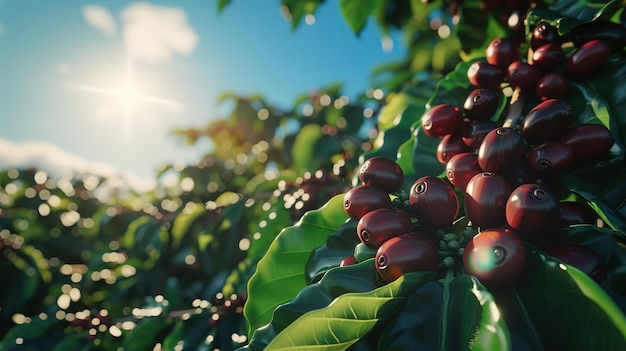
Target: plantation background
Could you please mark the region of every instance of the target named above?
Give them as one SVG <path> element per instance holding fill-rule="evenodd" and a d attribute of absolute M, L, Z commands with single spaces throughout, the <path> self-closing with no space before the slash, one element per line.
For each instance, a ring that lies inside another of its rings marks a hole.
<path fill-rule="evenodd" d="M 408 50 L 405 59 L 379 66 L 371 72 L 377 85 L 364 87 L 358 96 L 345 96 L 341 84 L 332 84 L 314 93 L 305 93 L 290 106 L 273 106 L 265 96 L 245 96 L 226 91 L 220 99 L 231 103 L 228 117 L 192 128 L 174 130 L 172 135 L 193 145 L 208 137 L 217 147 L 192 166 L 165 165 L 156 178 L 175 172 L 179 183 L 144 193 L 111 189 L 101 177 L 86 173 L 56 178 L 39 169 L 2 169 L 0 175 L 0 269 L 5 285 L 0 291 L 0 350 L 213 350 L 231 350 L 248 345 L 255 329 L 269 322 L 273 308 L 281 298 L 258 296 L 255 302 L 248 288 L 276 295 L 285 290 L 287 302 L 319 273 L 307 264 L 312 248 L 325 246 L 317 255 L 327 255 L 330 261 L 351 252 L 354 242 L 340 242 L 330 249 L 326 241 L 346 221 L 339 196 L 355 185 L 355 172 L 365 159 L 380 155 L 397 161 L 405 171 L 407 184 L 423 175 L 439 175 L 445 170 L 434 154 L 439 140 L 424 135 L 416 125 L 426 106 L 437 101 L 458 100 L 470 86 L 464 76 L 471 61 L 480 60 L 492 38 L 528 33 L 528 27 L 512 18 L 522 19 L 530 8 L 537 17 L 574 24 L 591 20 L 599 12 L 617 22 L 623 22 L 623 3 L 561 0 L 540 2 L 512 1 L 486 1 L 340 0 L 336 6 L 356 36 L 367 25 L 378 25 L 383 33 L 400 30 Z M 611 252 L 613 240 L 625 232 L 623 147 L 610 155 L 584 182 L 578 178 L 570 179 L 569 186 L 590 202 L 610 226 L 599 230 L 595 239 L 580 239 Z M 584 84 L 572 96 L 586 96 L 574 107 L 584 111 L 580 120 L 609 122 L 618 137 L 626 119 L 615 115 L 624 102 L 623 94 L 612 94 L 624 86 L 623 50 L 609 65 L 610 70 L 594 78 L 593 91 L 604 98 L 590 104 Z M 280 232 L 315 232 L 299 242 L 284 237 L 283 245 L 304 245 L 305 252 L 285 248 L 282 260 L 270 254 L 265 266 L 257 266 Z M 293 29 L 297 31 L 307 14 L 314 14 L 323 1 L 285 0 L 280 4 L 289 12 Z M 626 304 L 624 269 L 617 267 L 613 275 L 621 280 L 603 285 L 622 310 Z M 290 278 L 276 272 L 278 266 L 306 266 L 307 277 Z M 268 273 L 267 287 L 248 286 L 251 276 Z M 229 1 L 219 0 L 214 11 L 228 11 Z M 246 301 L 254 301 L 245 314 L 243 305 Z M 266 311 L 253 310 L 258 306 L 273 307 Z M 286 278 L 284 285 L 272 277 Z M 357 344 L 367 350 L 367 340 Z M 256 345 L 265 345 L 261 334 Z M 302 314 L 297 305 L 290 312 Z"/>

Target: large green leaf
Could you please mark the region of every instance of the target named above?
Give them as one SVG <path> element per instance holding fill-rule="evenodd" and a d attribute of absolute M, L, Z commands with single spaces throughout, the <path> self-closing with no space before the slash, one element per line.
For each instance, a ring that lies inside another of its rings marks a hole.
<path fill-rule="evenodd" d="M 367 20 L 370 15 L 378 5 L 379 0 L 340 0 L 339 3 L 340 9 L 344 19 L 350 27 L 354 33 L 359 34 L 365 25 Z"/>
<path fill-rule="evenodd" d="M 313 347 L 320 350 L 345 350 L 365 336 L 376 327 L 393 316 L 403 305 L 408 296 L 419 286 L 433 277 L 431 272 L 408 273 L 391 283 L 366 293 L 350 293 L 339 296 L 328 307 L 306 313 L 292 323 L 275 337 L 265 350 L 304 349 Z"/>
<path fill-rule="evenodd" d="M 451 279 L 445 279 L 438 282 L 429 282 L 419 287 L 409 298 L 405 306 L 402 310 L 384 330 L 381 337 L 380 344 L 391 350 L 492 350 L 496 351 L 507 350 L 511 348 L 507 325 L 501 317 L 493 297 L 489 291 L 472 276 L 462 274 Z"/>
<path fill-rule="evenodd" d="M 543 254 L 532 247 L 528 247 L 527 260 L 524 274 L 515 286 L 528 317 L 528 323 L 534 326 L 545 350 L 626 350 L 626 317 L 614 302 L 595 281 L 578 269 Z"/>
<path fill-rule="evenodd" d="M 355 247 L 359 242 L 356 230 L 357 225 L 357 221 L 353 220 L 348 220 L 332 235 L 328 237 L 325 243 L 317 249 L 313 250 L 306 265 L 306 278 L 308 283 L 319 280 L 324 273 L 329 269 L 338 266 L 341 261 L 344 257 L 352 255 Z"/>
<path fill-rule="evenodd" d="M 281 231 L 264 256 L 258 263 L 257 269 L 248 284 L 249 298 L 244 309 L 244 313 L 248 322 L 249 336 L 256 329 L 269 322 L 273 311 L 277 306 L 290 300 L 306 285 L 304 271 L 305 265 L 312 250 L 322 245 L 328 236 L 334 233 L 348 218 L 343 208 L 343 195 L 337 195 L 320 209 L 307 212 L 298 223 Z"/>

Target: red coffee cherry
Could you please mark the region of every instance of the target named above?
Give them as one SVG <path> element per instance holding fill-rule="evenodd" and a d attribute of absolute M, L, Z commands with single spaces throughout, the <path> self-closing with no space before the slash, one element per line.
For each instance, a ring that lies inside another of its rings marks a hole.
<path fill-rule="evenodd" d="M 446 104 L 441 104 L 431 108 L 425 112 L 421 119 L 422 128 L 426 134 L 432 137 L 441 138 L 446 135 L 457 132 L 461 126 L 463 118 L 462 111 L 457 106 Z"/>
<path fill-rule="evenodd" d="M 555 70 L 565 63 L 565 56 L 560 44 L 554 43 L 548 43 L 536 49 L 533 54 L 532 59 L 532 64 L 537 67 L 543 72 L 547 72 Z"/>
<path fill-rule="evenodd" d="M 445 164 L 449 161 L 451 157 L 460 153 L 469 152 L 469 148 L 463 141 L 460 134 L 448 134 L 442 138 L 438 146 L 436 153 L 437 158 L 440 163 Z"/>
<path fill-rule="evenodd" d="M 486 50 L 486 58 L 488 63 L 502 69 L 506 69 L 511 63 L 518 60 L 519 56 L 519 51 L 517 45 L 511 39 L 505 38 L 496 38 L 491 41 Z"/>
<path fill-rule="evenodd" d="M 499 98 L 497 93 L 493 89 L 479 88 L 481 89 L 476 89 L 469 93 L 464 103 L 463 108 L 466 117 L 472 121 L 483 121 L 492 119 L 498 110 L 499 104 Z"/>
<path fill-rule="evenodd" d="M 514 170 L 521 161 L 524 151 L 524 145 L 522 137 L 515 128 L 499 127 L 488 133 L 484 139 L 479 149 L 478 156 L 478 161 L 480 166 L 484 171 L 502 174 L 507 174 Z"/>
<path fill-rule="evenodd" d="M 498 89 L 505 77 L 505 73 L 504 70 L 498 67 L 482 61 L 478 61 L 471 64 L 468 70 L 467 74 L 469 82 L 473 85 L 478 87 L 487 88 Z"/>
<path fill-rule="evenodd" d="M 566 67 L 566 75 L 577 78 L 587 78 L 600 71 L 608 60 L 611 53 L 611 50 L 608 44 L 603 41 L 595 39 L 587 42 L 578 48 L 568 57 Z"/>
<path fill-rule="evenodd" d="M 486 229 L 504 226 L 506 224 L 505 211 L 505 206 L 511 191 L 510 187 L 506 179 L 496 173 L 482 172 L 471 178 L 466 187 L 465 202 L 465 211 L 474 226 L 478 226 L 482 229 Z"/>
<path fill-rule="evenodd" d="M 597 162 L 607 155 L 614 143 L 614 140 L 610 130 L 603 125 L 599 124 L 580 124 L 567 129 L 565 133 L 559 140 L 568 145 L 572 150 L 574 154 L 574 163 L 586 163 Z"/>
<path fill-rule="evenodd" d="M 523 272 L 526 261 L 526 251 L 523 243 L 515 232 L 504 228 L 494 228 L 488 230 L 482 231 L 471 239 L 463 251 L 463 266 L 466 273 L 474 276 L 484 285 L 489 288 L 496 288 L 514 283 Z"/>
<path fill-rule="evenodd" d="M 358 220 L 367 213 L 380 208 L 391 208 L 391 200 L 388 193 L 379 187 L 368 185 L 361 185 L 348 190 L 344 196 L 344 209 L 348 216 L 356 220 Z"/>
<path fill-rule="evenodd" d="M 535 91 L 538 98 L 543 101 L 551 99 L 564 99 L 567 95 L 569 87 L 568 81 L 561 75 L 557 73 L 547 73 L 539 78 Z"/>
<path fill-rule="evenodd" d="M 409 272 L 430 271 L 436 271 L 438 267 L 439 259 L 438 249 L 434 242 L 428 238 L 418 234 L 408 233 L 397 237 L 391 238 L 382 244 L 377 251 L 375 259 L 377 272 L 385 281 L 392 282 L 404 274 Z"/>
<path fill-rule="evenodd" d="M 529 241 L 542 240 L 544 236 L 548 235 L 557 230 L 559 222 L 560 213 L 559 202 L 549 188 L 540 184 L 523 184 L 513 190 L 506 203 L 505 210 L 506 220 L 510 228 L 523 238 Z"/>
<path fill-rule="evenodd" d="M 359 178 L 363 184 L 376 186 L 390 193 L 398 190 L 402 185 L 404 179 L 404 175 L 402 169 L 395 161 L 382 157 L 374 157 L 365 161 L 361 167 L 359 173 Z"/>
<path fill-rule="evenodd" d="M 530 168 L 532 171 L 540 173 L 556 173 L 568 169 L 571 165 L 574 159 L 574 155 L 571 148 L 563 142 L 555 141 L 551 141 L 544 144 L 542 144 L 532 149 L 527 156 Z"/>
<path fill-rule="evenodd" d="M 606 265 L 603 258 L 595 251 L 583 245 L 570 243 L 559 243 L 548 247 L 545 249 L 545 253 L 581 270 L 597 282 L 601 281 L 606 277 L 607 271 Z"/>
<path fill-rule="evenodd" d="M 540 47 L 546 44 L 553 43 L 560 43 L 560 37 L 558 31 L 556 27 L 546 22 L 542 22 L 534 27 L 530 41 L 530 45 L 533 50 L 536 50 Z"/>
<path fill-rule="evenodd" d="M 417 180 L 411 188 L 409 196 L 410 204 L 413 213 L 421 224 L 436 229 L 445 228 L 451 225 L 456 218 L 459 210 L 458 198 L 452 187 L 444 181 L 434 176 L 425 176 Z"/>
<path fill-rule="evenodd" d="M 565 100 L 557 99 L 551 99 L 540 103 L 533 108 L 525 117 L 522 122 L 520 130 L 522 136 L 529 144 L 534 145 L 557 139 L 565 133 L 574 116 L 572 108 Z"/>
<path fill-rule="evenodd" d="M 468 183 L 473 176 L 479 173 L 483 172 L 478 163 L 478 154 L 467 152 L 465 153 L 461 153 L 456 155 L 451 158 L 446 165 L 446 176 L 449 181 L 459 189 L 466 189 Z"/>
<path fill-rule="evenodd" d="M 527 91 L 532 89 L 536 89 L 537 82 L 538 82 L 541 74 L 538 69 L 534 66 L 528 63 L 519 61 L 515 61 L 508 66 L 507 71 L 507 79 L 511 86 L 515 88 L 519 87 L 523 91 Z"/>
<path fill-rule="evenodd" d="M 477 150 L 480 146 L 486 135 L 491 131 L 497 127 L 496 123 L 490 120 L 488 121 L 476 121 L 478 122 L 467 121 L 463 124 L 462 129 L 462 138 L 465 144 L 472 150 Z"/>
<path fill-rule="evenodd" d="M 341 267 L 354 265 L 358 263 L 359 263 L 353 255 L 351 255 L 343 258 L 340 262 L 339 266 Z"/>
<path fill-rule="evenodd" d="M 391 238 L 411 231 L 412 227 L 411 217 L 406 211 L 398 209 L 379 209 L 367 213 L 360 219 L 357 225 L 357 235 L 362 243 L 371 248 L 378 248 L 382 243 Z"/>

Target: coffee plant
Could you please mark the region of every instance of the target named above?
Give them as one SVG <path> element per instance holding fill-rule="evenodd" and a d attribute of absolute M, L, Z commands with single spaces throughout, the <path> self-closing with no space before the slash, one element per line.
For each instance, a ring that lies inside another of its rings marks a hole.
<path fill-rule="evenodd" d="M 262 97 L 225 94 L 221 99 L 232 104 L 232 114 L 203 126 L 172 132 L 191 144 L 208 137 L 216 147 L 194 166 L 165 165 L 157 171 L 158 188 L 145 194 L 115 187 L 106 180 L 86 173 L 56 177 L 37 169 L 9 169 L 0 171 L 0 267 L 7 284 L 0 294 L 0 350 L 236 350 L 314 349 L 335 350 L 626 350 L 626 136 L 626 82 L 624 2 L 496 0 L 370 1 L 339 0 L 339 9 L 355 34 L 374 21 L 384 34 L 400 29 L 406 38 L 407 58 L 374 69 L 373 86 L 358 97 L 346 97 L 338 84 L 299 97 L 291 108 L 275 107 Z M 283 0 L 282 7 L 295 30 L 306 14 L 314 14 L 323 1 Z M 228 1 L 218 1 L 218 11 L 228 11 Z"/>

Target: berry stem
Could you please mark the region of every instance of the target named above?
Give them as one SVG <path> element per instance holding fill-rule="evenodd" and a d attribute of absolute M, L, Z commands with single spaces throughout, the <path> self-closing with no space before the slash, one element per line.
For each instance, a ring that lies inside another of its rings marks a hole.
<path fill-rule="evenodd" d="M 518 86 L 513 92 L 509 106 L 509 110 L 502 127 L 511 128 L 516 126 L 521 116 L 521 112 L 524 104 L 524 100 L 523 95 L 521 90 Z"/>

